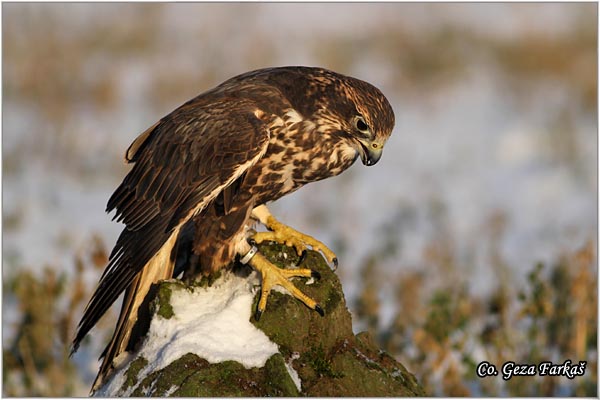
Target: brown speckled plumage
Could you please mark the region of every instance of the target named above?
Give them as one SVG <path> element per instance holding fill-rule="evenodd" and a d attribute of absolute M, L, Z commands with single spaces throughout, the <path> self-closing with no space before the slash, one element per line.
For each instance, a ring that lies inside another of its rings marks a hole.
<path fill-rule="evenodd" d="M 375 87 L 365 82 L 320 68 L 284 67 L 258 70 L 237 76 L 187 102 L 159 121 L 136 139 L 126 153 L 126 160 L 135 164 L 108 202 L 107 211 L 116 210 L 115 218 L 126 225 L 111 254 L 109 263 L 85 311 L 73 344 L 75 351 L 83 338 L 121 293 L 126 292 L 120 319 L 111 342 L 103 354 L 104 358 L 96 384 L 101 383 L 112 369 L 112 360 L 124 351 L 134 349 L 135 343 L 131 330 L 140 329 L 141 303 L 156 280 L 167 278 L 183 270 L 188 277 L 214 271 L 229 264 L 236 255 L 234 240 L 248 223 L 253 207 L 275 200 L 307 183 L 337 175 L 346 169 L 360 156 L 365 164 L 372 165 L 380 158 L 381 148 L 391 133 L 394 123 L 394 114 L 384 95 Z M 165 264 L 164 271 L 148 271 Z"/>

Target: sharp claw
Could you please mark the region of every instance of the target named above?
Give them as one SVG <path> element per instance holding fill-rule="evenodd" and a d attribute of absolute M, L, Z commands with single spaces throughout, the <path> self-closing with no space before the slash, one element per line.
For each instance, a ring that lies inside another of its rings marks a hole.
<path fill-rule="evenodd" d="M 296 264 L 297 266 L 301 264 L 305 259 L 307 255 L 307 250 L 303 250 L 301 255 L 297 263 Z"/>
<path fill-rule="evenodd" d="M 254 316 L 255 321 L 259 321 L 267 305 L 267 298 L 273 286 L 278 285 L 284 287 L 294 297 L 299 300 L 311 309 L 313 309 L 323 317 L 325 314 L 323 308 L 312 299 L 302 292 L 295 286 L 291 283 L 290 279 L 294 277 L 303 277 L 305 278 L 309 276 L 316 279 L 321 279 L 321 274 L 317 271 L 306 268 L 301 268 L 295 271 L 294 269 L 281 269 L 269 262 L 260 252 L 257 252 L 249 261 L 250 266 L 256 270 L 261 274 L 262 278 L 261 292 Z M 300 256 L 300 263 L 306 258 L 308 253 L 305 249 Z"/>
<path fill-rule="evenodd" d="M 323 309 L 322 309 L 320 305 L 316 304 L 314 310 L 319 313 L 321 317 L 324 317 L 325 314 Z"/>
<path fill-rule="evenodd" d="M 334 266 L 334 272 L 337 269 L 338 265 L 338 260 L 336 256 L 332 261 Z"/>

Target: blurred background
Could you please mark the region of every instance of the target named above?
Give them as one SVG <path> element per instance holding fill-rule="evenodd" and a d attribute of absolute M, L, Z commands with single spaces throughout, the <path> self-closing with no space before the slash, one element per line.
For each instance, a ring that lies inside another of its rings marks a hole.
<path fill-rule="evenodd" d="M 329 244 L 340 259 L 339 273 L 357 332 L 368 330 L 384 348 L 416 375 L 431 396 L 597 395 L 597 234 L 598 230 L 597 5 L 592 3 L 468 4 L 278 4 L 2 3 L 2 150 L 3 396 L 85 396 L 96 373 L 98 357 L 115 325 L 115 310 L 102 321 L 72 360 L 68 358 L 68 343 L 122 226 L 103 213 L 108 199 L 129 169 L 122 161 L 125 149 L 140 132 L 187 100 L 239 73 L 267 66 L 296 65 L 321 66 L 371 82 L 388 95 L 398 122 L 381 161 L 372 169 L 358 164 L 338 177 L 313 184 L 273 204 L 272 210 L 280 220 Z M 546 360 L 559 363 L 587 361 L 586 375 L 571 380 L 558 377 L 476 378 L 476 365 L 486 359 L 499 367 L 508 360 L 531 364 Z"/>

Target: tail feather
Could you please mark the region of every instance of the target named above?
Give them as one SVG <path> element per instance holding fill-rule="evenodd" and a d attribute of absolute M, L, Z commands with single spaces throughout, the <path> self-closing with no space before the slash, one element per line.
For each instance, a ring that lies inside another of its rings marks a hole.
<path fill-rule="evenodd" d="M 109 263 L 103 273 L 96 289 L 85 309 L 73 341 L 72 352 L 76 351 L 82 340 L 97 322 L 117 299 L 131 284 L 137 275 L 164 246 L 172 235 L 177 235 L 176 229 L 169 232 L 165 232 L 165 225 L 168 221 L 155 220 L 141 231 L 129 231 L 126 227 L 121 234 L 109 258 Z"/>
<path fill-rule="evenodd" d="M 149 323 L 149 311 L 148 306 L 157 283 L 162 280 L 172 278 L 175 261 L 173 253 L 179 229 L 176 229 L 165 243 L 136 276 L 126 290 L 124 295 L 123 304 L 117 325 L 110 341 L 103 353 L 103 360 L 96 378 L 92 386 L 92 393 L 96 391 L 105 381 L 115 368 L 114 360 L 126 351 L 132 351 L 140 338 L 145 332 Z M 135 327 L 145 325 L 146 329 L 134 329 Z"/>

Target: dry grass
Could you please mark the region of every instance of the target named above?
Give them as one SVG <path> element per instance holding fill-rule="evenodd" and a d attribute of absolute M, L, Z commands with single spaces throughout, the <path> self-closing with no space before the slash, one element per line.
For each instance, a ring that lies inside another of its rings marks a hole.
<path fill-rule="evenodd" d="M 461 275 L 449 255 L 434 257 L 433 268 L 424 268 L 419 272 L 406 271 L 399 275 L 396 285 L 396 313 L 390 326 L 380 327 L 381 307 L 379 297 L 380 261 L 386 257 L 370 257 L 362 271 L 362 290 L 357 301 L 355 316 L 379 340 L 382 347 L 407 366 L 432 395 L 457 396 L 485 395 L 542 396 L 568 395 L 593 396 L 597 389 L 596 367 L 597 313 L 597 289 L 596 256 L 593 243 L 589 242 L 580 249 L 548 265 L 538 264 L 528 276 L 527 281 L 516 287 L 501 284 L 484 298 L 472 296 L 468 286 L 459 279 L 453 280 L 437 279 L 440 274 Z M 9 346 L 4 351 L 4 396 L 65 396 L 82 395 L 87 382 L 68 354 L 70 342 L 81 310 L 93 288 L 84 284 L 83 275 L 85 270 L 95 269 L 99 275 L 106 262 L 106 249 L 97 237 L 93 237 L 81 254 L 75 256 L 75 273 L 57 275 L 52 267 L 47 266 L 39 277 L 24 269 L 4 284 L 5 301 L 12 301 L 19 306 L 19 320 Z M 554 377 L 516 378 L 504 383 L 499 377 L 479 379 L 475 375 L 476 365 L 484 359 L 498 366 L 509 360 L 532 363 L 550 360 L 560 363 L 567 359 L 589 361 L 586 374 L 571 381 Z M 111 315 L 100 323 L 101 336 L 109 335 L 115 315 Z M 84 340 L 82 350 L 91 344 Z"/>
<path fill-rule="evenodd" d="M 424 268 L 419 272 L 403 272 L 397 281 L 396 302 L 397 312 L 391 325 L 378 331 L 377 335 L 383 348 L 395 356 L 413 372 L 432 395 L 456 396 L 554 396 L 559 395 L 594 396 L 597 391 L 597 357 L 596 352 L 597 330 L 597 284 L 596 257 L 594 244 L 591 240 L 574 253 L 566 254 L 550 265 L 538 264 L 529 274 L 526 282 L 516 287 L 500 282 L 495 291 L 482 298 L 471 295 L 468 285 L 437 278 L 440 274 L 444 277 L 460 276 L 459 267 L 448 257 L 438 257 L 432 268 Z M 507 361 L 534 364 L 550 360 L 558 364 L 567 360 L 588 362 L 585 376 L 572 380 L 548 376 L 523 379 L 519 377 L 503 382 L 500 377 L 480 379 L 475 376 L 476 365 L 485 360 L 499 367 Z M 367 314 L 364 306 L 358 307 L 357 317 L 371 328 L 381 312 L 376 301 L 370 300 Z M 361 304 L 367 303 L 363 299 L 377 298 L 377 289 L 366 279 L 360 296 Z M 364 275 L 377 268 L 371 258 L 363 267 Z"/>
<path fill-rule="evenodd" d="M 95 269 L 99 272 L 105 266 L 107 259 L 106 249 L 98 237 L 94 236 L 86 247 L 74 257 L 75 274 L 57 273 L 54 266 L 44 266 L 41 276 L 36 275 L 26 268 L 20 269 L 16 275 L 5 281 L 3 304 L 14 303 L 18 306 L 18 320 L 8 347 L 3 350 L 3 396 L 34 397 L 67 397 L 85 394 L 81 389 L 89 384 L 83 381 L 79 371 L 73 360 L 69 358 L 70 344 L 83 307 L 91 294 L 91 288 L 84 283 L 83 276 L 86 270 Z"/>

